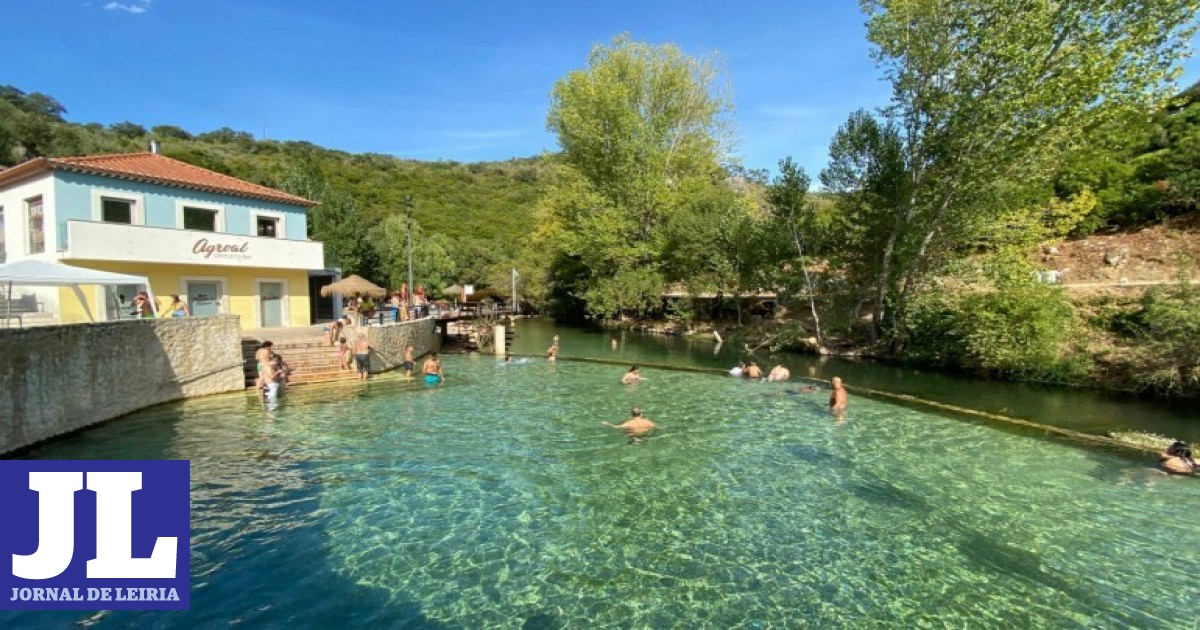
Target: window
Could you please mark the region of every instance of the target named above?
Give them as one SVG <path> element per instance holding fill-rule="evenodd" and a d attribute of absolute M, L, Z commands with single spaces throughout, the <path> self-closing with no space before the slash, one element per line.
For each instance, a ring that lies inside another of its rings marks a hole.
<path fill-rule="evenodd" d="M 183 224 L 184 229 L 214 232 L 216 231 L 218 211 L 214 210 L 189 207 L 183 207 Z"/>
<path fill-rule="evenodd" d="M 101 219 L 103 222 L 127 224 L 133 224 L 133 202 L 129 200 L 102 198 L 102 206 Z"/>
<path fill-rule="evenodd" d="M 0 205 L 0 264 L 6 263 L 6 244 L 5 231 L 4 208 Z"/>
<path fill-rule="evenodd" d="M 278 237 L 279 219 L 274 217 L 266 217 L 260 216 L 256 218 L 257 231 L 257 235 L 263 237 Z"/>
<path fill-rule="evenodd" d="M 28 219 L 28 250 L 29 254 L 43 253 L 45 249 L 43 198 L 39 196 L 26 200 L 26 208 Z"/>

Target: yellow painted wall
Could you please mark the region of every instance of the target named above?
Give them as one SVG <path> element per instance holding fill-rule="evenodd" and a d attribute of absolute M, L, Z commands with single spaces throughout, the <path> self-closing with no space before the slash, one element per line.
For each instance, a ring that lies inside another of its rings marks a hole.
<path fill-rule="evenodd" d="M 308 294 L 308 273 L 304 271 L 274 269 L 114 262 L 106 261 L 68 261 L 71 265 L 110 272 L 146 276 L 157 301 L 160 315 L 169 307 L 171 295 L 178 294 L 186 298 L 182 277 L 224 278 L 227 294 L 221 302 L 222 312 L 239 316 L 242 329 L 259 327 L 256 305 L 256 280 L 283 280 L 287 282 L 286 315 L 289 327 L 301 327 L 310 325 L 310 302 Z M 59 292 L 60 322 L 65 323 L 79 323 L 91 321 L 83 304 L 70 287 L 62 287 Z M 104 287 L 84 287 L 82 290 L 95 321 L 103 321 L 104 313 Z M 134 296 L 126 296 L 130 302 Z"/>

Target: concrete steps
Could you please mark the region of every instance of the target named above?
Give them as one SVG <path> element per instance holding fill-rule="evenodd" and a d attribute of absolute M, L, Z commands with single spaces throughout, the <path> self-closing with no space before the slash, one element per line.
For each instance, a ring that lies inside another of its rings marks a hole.
<path fill-rule="evenodd" d="M 276 340 L 271 350 L 283 357 L 285 362 L 292 371 L 289 377 L 289 386 L 299 384 L 353 379 L 357 377 L 354 370 L 344 370 L 340 367 L 336 347 L 330 346 L 323 336 Z M 255 339 L 243 339 L 242 347 L 246 388 L 252 388 L 257 377 L 257 366 L 253 355 L 262 342 Z"/>

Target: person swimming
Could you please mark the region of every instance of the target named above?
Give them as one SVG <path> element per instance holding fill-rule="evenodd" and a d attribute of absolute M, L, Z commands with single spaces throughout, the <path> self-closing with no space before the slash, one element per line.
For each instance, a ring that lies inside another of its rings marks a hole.
<path fill-rule="evenodd" d="M 818 387 L 811 385 L 799 388 L 786 390 L 779 393 L 780 396 L 791 396 L 815 393 L 820 390 Z"/>
<path fill-rule="evenodd" d="M 603 426 L 624 430 L 630 438 L 630 443 L 639 443 L 657 427 L 654 423 L 644 416 L 642 408 L 635 406 L 630 409 L 631 417 L 623 422 L 615 425 L 608 422 L 602 422 Z"/>
<path fill-rule="evenodd" d="M 627 373 L 621 379 L 622 384 L 634 384 L 643 381 L 644 379 L 640 373 L 640 369 L 636 365 L 631 367 Z"/>
<path fill-rule="evenodd" d="M 1174 441 L 1160 456 L 1159 466 L 1168 473 L 1175 474 L 1190 475 L 1196 473 L 1198 466 L 1187 443 L 1182 441 Z"/>

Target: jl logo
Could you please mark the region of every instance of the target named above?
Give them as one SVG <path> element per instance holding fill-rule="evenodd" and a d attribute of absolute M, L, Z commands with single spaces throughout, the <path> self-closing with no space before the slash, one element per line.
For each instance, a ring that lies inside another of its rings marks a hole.
<path fill-rule="evenodd" d="M 0 520 L 0 565 L 9 570 L 0 572 L 0 609 L 187 609 L 189 604 L 188 571 L 190 500 L 189 461 L 0 461 L 0 499 L 8 506 L 6 519 Z"/>

